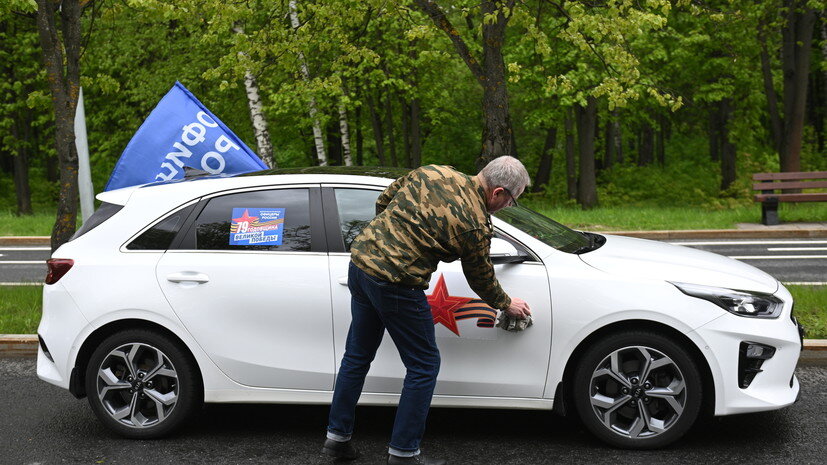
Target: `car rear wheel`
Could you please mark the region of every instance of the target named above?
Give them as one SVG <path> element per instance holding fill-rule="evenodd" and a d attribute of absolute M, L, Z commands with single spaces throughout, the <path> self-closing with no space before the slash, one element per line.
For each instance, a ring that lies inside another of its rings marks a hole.
<path fill-rule="evenodd" d="M 581 420 L 590 431 L 604 441 L 618 447 L 636 449 L 650 449 L 666 446 L 685 434 L 698 417 L 703 394 L 700 373 L 692 357 L 682 346 L 659 334 L 648 332 L 624 332 L 612 335 L 599 341 L 587 350 L 579 361 L 573 380 L 574 402 Z"/>
<path fill-rule="evenodd" d="M 85 380 L 87 396 L 93 411 L 108 428 L 125 437 L 145 439 L 163 436 L 178 428 L 200 405 L 202 388 L 194 361 L 175 343 L 167 337 L 152 331 L 140 329 L 123 331 L 112 335 L 103 341 L 93 353 L 87 367 Z"/>

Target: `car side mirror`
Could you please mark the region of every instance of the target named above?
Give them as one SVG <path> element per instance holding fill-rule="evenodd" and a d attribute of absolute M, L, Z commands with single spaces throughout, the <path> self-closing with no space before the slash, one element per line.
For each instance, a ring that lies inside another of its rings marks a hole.
<path fill-rule="evenodd" d="M 493 264 L 520 263 L 525 262 L 529 258 L 526 254 L 521 254 L 513 244 L 503 239 L 497 238 L 491 238 L 490 257 Z"/>

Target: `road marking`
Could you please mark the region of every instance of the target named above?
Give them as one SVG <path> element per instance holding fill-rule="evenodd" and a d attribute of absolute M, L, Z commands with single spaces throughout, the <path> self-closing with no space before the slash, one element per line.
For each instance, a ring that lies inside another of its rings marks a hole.
<path fill-rule="evenodd" d="M 777 256 L 727 256 L 730 258 L 740 260 L 753 260 L 776 259 L 827 259 L 827 255 L 781 255 Z"/>
<path fill-rule="evenodd" d="M 45 250 L 51 250 L 51 248 L 49 247 L 0 247 L 0 250 L 7 251 L 24 251 Z"/>
<path fill-rule="evenodd" d="M 0 261 L 0 264 L 41 264 L 46 265 L 46 260 L 38 260 L 34 261 Z"/>
<path fill-rule="evenodd" d="M 0 282 L 0 286 L 43 286 L 44 284 L 45 283 L 39 282 Z"/>
<path fill-rule="evenodd" d="M 779 247 L 777 248 L 767 248 L 768 251 L 827 251 L 827 247 Z"/>
<path fill-rule="evenodd" d="M 805 285 L 818 286 L 822 286 L 827 285 L 827 282 L 783 282 L 784 285 Z"/>
<path fill-rule="evenodd" d="M 711 241 L 689 242 L 685 241 L 677 242 L 669 242 L 670 244 L 677 245 L 755 245 L 776 245 L 774 244 L 783 245 L 806 244 L 827 244 L 827 241 L 820 240 L 812 241 L 764 241 L 757 240 L 753 241 Z"/>

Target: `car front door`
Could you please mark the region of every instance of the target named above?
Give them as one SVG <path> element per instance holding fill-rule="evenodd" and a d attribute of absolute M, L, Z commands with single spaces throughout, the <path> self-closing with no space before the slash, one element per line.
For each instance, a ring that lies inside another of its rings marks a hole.
<path fill-rule="evenodd" d="M 248 386 L 297 389 L 331 390 L 334 379 L 330 288 L 319 187 L 303 185 L 242 191 L 218 195 L 202 200 L 199 212 L 160 260 L 156 269 L 157 280 L 176 314 L 216 365 L 234 381 Z"/>
<path fill-rule="evenodd" d="M 431 306 L 442 362 L 435 391 L 436 395 L 542 398 L 548 368 L 551 342 L 551 309 L 548 279 L 544 265 L 536 259 L 524 263 L 495 265 L 497 277 L 507 294 L 525 299 L 532 308 L 535 324 L 524 332 L 514 333 L 493 327 L 498 313 L 480 300 L 468 285 L 461 268 L 461 262 L 441 263 L 432 276 L 427 295 Z M 349 247 L 354 238 L 374 216 L 376 199 L 383 189 L 375 186 L 323 185 L 323 198 L 330 251 L 330 276 L 332 285 L 334 348 L 338 367 L 344 352 L 345 340 L 350 323 L 350 296 L 347 286 L 347 270 L 350 259 Z M 385 336 L 366 379 L 364 392 L 399 393 L 406 371 L 390 336 Z M 518 247 L 522 247 L 517 241 L 498 233 Z"/>

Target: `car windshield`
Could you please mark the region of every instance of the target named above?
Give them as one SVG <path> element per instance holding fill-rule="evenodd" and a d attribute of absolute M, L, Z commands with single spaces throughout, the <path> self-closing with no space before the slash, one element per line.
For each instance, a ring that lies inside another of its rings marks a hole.
<path fill-rule="evenodd" d="M 590 238 L 584 234 L 573 230 L 551 219 L 525 207 L 519 206 L 517 207 L 505 208 L 494 213 L 495 217 L 525 232 L 533 237 L 558 250 L 568 253 L 574 253 L 590 246 Z"/>

